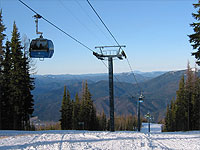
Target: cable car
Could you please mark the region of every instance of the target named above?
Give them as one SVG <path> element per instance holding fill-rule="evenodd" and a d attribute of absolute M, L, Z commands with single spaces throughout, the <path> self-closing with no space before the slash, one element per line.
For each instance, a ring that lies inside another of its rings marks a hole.
<path fill-rule="evenodd" d="M 41 35 L 40 38 L 33 39 L 30 44 L 30 48 L 29 49 L 30 53 L 30 57 L 33 58 L 51 58 L 53 56 L 54 50 L 54 46 L 52 41 L 47 39 L 44 39 Z"/>
<path fill-rule="evenodd" d="M 40 37 L 32 40 L 30 44 L 29 53 L 31 58 L 38 58 L 42 59 L 47 58 L 51 58 L 53 56 L 54 50 L 54 46 L 52 41 L 48 39 L 44 39 L 42 35 L 43 33 L 38 31 L 38 19 L 42 18 L 43 17 L 38 14 L 37 14 L 33 16 L 35 18 L 36 28 L 36 34 L 40 34 Z"/>

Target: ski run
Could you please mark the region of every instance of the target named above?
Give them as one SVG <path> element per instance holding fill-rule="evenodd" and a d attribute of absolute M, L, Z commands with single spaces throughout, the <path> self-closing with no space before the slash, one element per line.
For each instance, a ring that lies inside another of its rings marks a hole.
<path fill-rule="evenodd" d="M 141 132 L 131 131 L 118 131 L 114 132 L 104 131 L 80 131 L 68 130 L 34 131 L 0 131 L 0 150 L 22 150 L 20 149 L 27 150 L 83 150 L 87 149 L 96 150 L 149 150 L 153 149 L 158 150 L 162 149 L 165 150 L 200 150 L 200 131 L 180 132 L 161 132 L 161 125 L 157 124 L 151 124 L 151 132 L 149 135 L 148 128 L 148 124 L 144 123 Z"/>

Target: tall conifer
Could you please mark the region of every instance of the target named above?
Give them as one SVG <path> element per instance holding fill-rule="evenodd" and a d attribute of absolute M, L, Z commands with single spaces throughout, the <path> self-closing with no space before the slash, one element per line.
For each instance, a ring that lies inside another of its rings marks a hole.
<path fill-rule="evenodd" d="M 5 38 L 6 35 L 4 34 L 5 28 L 6 30 L 4 23 L 3 25 L 2 14 L 2 9 L 0 12 L 0 129 L 2 129 L 2 114 L 3 108 L 2 110 L 2 105 L 3 97 L 2 99 L 3 94 L 2 90 L 3 86 L 2 79 L 3 78 L 2 75 L 2 67 L 3 57 L 4 51 L 3 42 Z"/>
<path fill-rule="evenodd" d="M 185 96 L 185 82 L 184 75 L 180 81 L 179 86 L 179 90 L 177 91 L 177 95 L 176 102 L 175 102 L 177 107 L 176 110 L 176 122 L 178 129 L 176 130 L 185 130 L 187 127 L 187 109 L 188 111 L 187 102 Z"/>
<path fill-rule="evenodd" d="M 3 60 L 4 49 L 3 42 L 5 38 L 6 34 L 5 36 L 4 32 L 6 29 L 5 25 L 3 24 L 2 13 L 2 8 L 0 11 L 0 71 L 1 69 L 1 64 Z"/>
<path fill-rule="evenodd" d="M 68 90 L 67 89 L 67 94 L 66 101 L 67 105 L 66 103 L 66 120 L 67 124 L 66 128 L 67 130 L 71 130 L 72 128 L 72 107 L 73 109 L 72 102 L 70 96 L 70 94 Z"/>
<path fill-rule="evenodd" d="M 200 61 L 200 35 L 199 37 L 200 33 L 200 24 L 199 26 L 200 22 L 199 23 L 200 19 L 200 0 L 198 0 L 198 3 L 197 4 L 193 4 L 194 8 L 198 9 L 197 10 L 197 13 L 192 13 L 192 16 L 198 21 L 191 24 L 189 25 L 193 28 L 194 32 L 193 34 L 189 35 L 190 40 L 189 41 L 193 47 L 194 50 L 195 48 L 196 52 L 193 52 L 192 55 L 194 55 L 197 60 Z M 198 64 L 200 64 L 199 62 Z"/>
<path fill-rule="evenodd" d="M 188 63 L 186 73 L 187 79 L 186 77 L 185 90 L 185 98 L 187 105 L 187 130 L 191 130 L 192 128 L 191 129 L 192 125 L 192 108 L 193 110 L 192 101 L 192 96 L 194 91 L 193 90 L 195 80 L 194 75 L 194 73 L 190 67 L 189 61 Z"/>
<path fill-rule="evenodd" d="M 11 63 L 12 61 L 11 70 L 11 88 L 11 93 L 9 99 L 10 102 L 12 107 L 11 108 L 12 115 L 11 117 L 13 129 L 18 130 L 22 130 L 23 126 L 22 125 L 22 112 L 23 106 L 21 105 L 22 103 L 23 92 L 22 89 L 23 89 L 22 84 L 23 80 L 22 76 L 23 74 L 22 65 L 22 56 L 23 56 L 22 52 L 22 48 L 20 39 L 20 35 L 16 26 L 15 22 L 14 21 L 13 27 L 11 43 Z"/>
<path fill-rule="evenodd" d="M 195 72 L 190 68 L 189 63 L 186 72 L 186 81 L 183 76 L 179 83 L 179 88 L 176 94 L 176 98 L 175 102 L 171 101 L 170 107 L 167 107 L 167 111 L 165 119 L 165 124 L 167 132 L 168 131 L 179 131 L 196 130 L 200 129 L 200 84 L 200 80 L 197 74 L 197 68 Z M 171 120 L 168 118 L 172 118 Z"/>
<path fill-rule="evenodd" d="M 26 54 L 27 48 L 28 47 L 24 46 L 24 52 L 22 60 L 22 76 L 23 80 L 22 85 L 23 94 L 22 101 L 23 107 L 24 109 L 22 110 L 23 116 L 22 115 L 23 124 L 23 128 L 25 129 L 29 129 L 30 127 L 30 123 L 29 121 L 32 114 L 34 110 L 33 106 L 34 106 L 33 94 L 32 96 L 31 92 L 34 88 L 34 78 L 31 77 L 29 71 L 30 73 L 30 63 L 29 59 Z"/>
<path fill-rule="evenodd" d="M 14 129 L 20 130 L 29 129 L 30 125 L 29 120 L 33 112 L 33 97 L 31 93 L 31 89 L 32 91 L 34 87 L 34 82 L 32 78 L 30 77 L 29 70 L 30 69 L 29 64 L 28 58 L 24 56 L 22 51 L 23 47 L 21 46 L 20 35 L 16 26 L 15 22 L 14 21 L 13 28 L 12 37 L 10 47 L 11 45 L 11 53 L 10 80 L 10 90 L 9 101 L 11 113 L 10 116 L 10 124 L 13 130 Z"/>
<path fill-rule="evenodd" d="M 72 121 L 73 130 L 74 129 L 76 130 L 79 129 L 80 115 L 80 102 L 78 94 L 78 92 L 75 97 L 75 102 L 73 104 Z"/>
<path fill-rule="evenodd" d="M 2 129 L 12 129 L 12 126 L 10 124 L 11 119 L 10 117 L 12 113 L 11 108 L 12 104 L 10 103 L 9 96 L 11 91 L 10 90 L 10 81 L 11 73 L 10 75 L 11 62 L 11 58 L 10 43 L 8 40 L 6 43 L 6 49 L 5 53 L 4 60 L 2 63 L 3 68 L 2 73 L 2 86 L 3 84 L 2 93 L 2 110 L 1 108 L 2 114 Z"/>
<path fill-rule="evenodd" d="M 60 118 L 61 125 L 61 129 L 64 130 L 65 130 L 67 125 L 66 118 L 66 107 L 67 103 L 66 96 L 66 86 L 64 86 L 64 93 L 62 101 L 62 104 L 60 112 L 61 112 L 61 120 Z"/>
<path fill-rule="evenodd" d="M 64 86 L 64 93 L 62 102 L 61 111 L 60 109 L 61 115 L 61 120 L 60 118 L 61 124 L 61 129 L 64 130 L 68 130 L 72 129 L 72 103 L 70 98 L 70 94 L 68 90 L 66 92 L 66 86 Z"/>

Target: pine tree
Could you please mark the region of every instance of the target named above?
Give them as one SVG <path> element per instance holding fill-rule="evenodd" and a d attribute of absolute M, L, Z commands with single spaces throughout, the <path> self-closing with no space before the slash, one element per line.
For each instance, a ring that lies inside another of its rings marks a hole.
<path fill-rule="evenodd" d="M 67 124 L 66 128 L 67 130 L 71 130 L 72 128 L 72 101 L 71 100 L 69 91 L 67 89 L 67 92 L 66 103 L 67 101 L 66 106 L 66 120 Z"/>
<path fill-rule="evenodd" d="M 171 105 L 167 105 L 166 117 L 165 118 L 165 130 L 168 131 L 176 131 L 176 118 L 175 120 L 176 112 L 176 106 L 174 100 L 175 99 L 173 99 L 170 104 Z"/>
<path fill-rule="evenodd" d="M 30 62 L 28 56 L 27 57 L 26 52 L 28 47 L 24 46 L 24 52 L 22 60 L 22 76 L 23 80 L 22 84 L 23 90 L 23 96 L 22 100 L 23 108 L 22 112 L 23 114 L 23 128 L 29 130 L 30 126 L 30 122 L 29 121 L 32 114 L 34 110 L 33 106 L 34 106 L 33 94 L 32 96 L 31 92 L 34 88 L 34 78 L 31 77 L 29 71 L 30 73 L 30 68 L 29 64 Z"/>
<path fill-rule="evenodd" d="M 97 125 L 96 122 L 96 111 L 92 100 L 90 90 L 89 92 L 87 81 L 86 81 L 85 85 L 85 89 L 83 97 L 84 97 L 85 101 L 85 112 L 88 117 L 85 118 L 86 125 L 86 129 L 90 130 L 94 130 L 96 125 Z"/>
<path fill-rule="evenodd" d="M 197 72 L 198 74 L 197 69 L 195 69 L 194 85 L 193 89 L 192 102 L 191 101 L 192 105 L 192 109 L 193 108 L 191 112 L 192 112 L 191 118 L 192 126 L 191 125 L 192 130 L 200 130 L 200 79 L 197 74 Z"/>
<path fill-rule="evenodd" d="M 177 130 L 182 131 L 186 130 L 187 128 L 187 109 L 188 111 L 187 105 L 187 101 L 185 97 L 185 82 L 184 75 L 180 81 L 179 86 L 179 90 L 177 91 L 177 95 L 176 102 L 175 102 L 177 107 L 176 110 L 176 118 L 177 118 L 176 120 Z"/>
<path fill-rule="evenodd" d="M 80 115 L 79 117 L 80 113 L 80 102 L 78 94 L 78 92 L 75 97 L 75 102 L 73 103 L 73 107 L 72 120 L 73 118 L 72 123 L 73 129 L 75 130 L 79 129 L 79 125 L 78 124 L 80 121 Z"/>
<path fill-rule="evenodd" d="M 105 114 L 104 111 L 100 114 L 102 115 L 99 117 L 99 130 L 106 131 L 107 119 Z"/>
<path fill-rule="evenodd" d="M 10 84 L 11 92 L 9 99 L 11 106 L 11 115 L 13 116 L 10 116 L 12 121 L 11 125 L 13 129 L 17 130 L 21 130 L 23 129 L 22 122 L 22 115 L 23 105 L 20 105 L 24 102 L 22 102 L 23 92 L 22 88 L 23 89 L 22 85 L 23 79 L 22 74 L 23 76 L 22 63 L 22 56 L 23 56 L 22 52 L 22 48 L 20 39 L 20 35 L 16 26 L 15 22 L 14 21 L 13 28 L 11 43 L 11 66 L 11 71 L 10 69 L 11 75 L 10 80 L 11 86 Z"/>
<path fill-rule="evenodd" d="M 194 8 L 198 9 L 197 12 L 198 13 L 192 13 L 192 16 L 198 21 L 191 24 L 190 25 L 192 28 L 193 26 L 194 34 L 189 35 L 190 40 L 189 41 L 193 47 L 193 49 L 197 50 L 197 51 L 192 53 L 199 62 L 200 58 L 200 35 L 199 37 L 200 33 L 200 21 L 199 23 L 200 19 L 200 0 L 198 0 L 198 3 L 197 4 L 193 4 Z"/>
<path fill-rule="evenodd" d="M 165 131 L 170 131 L 170 110 L 171 112 L 169 105 L 168 103 L 165 117 Z"/>
<path fill-rule="evenodd" d="M 2 110 L 3 112 L 2 105 L 3 97 L 2 99 L 3 94 L 2 96 L 3 92 L 2 91 L 3 85 L 2 80 L 3 82 L 2 77 L 3 79 L 2 74 L 2 68 L 3 70 L 2 66 L 3 58 L 4 51 L 3 42 L 5 38 L 6 34 L 5 36 L 4 32 L 6 29 L 4 23 L 3 25 L 2 14 L 2 9 L 0 12 L 0 131 L 2 128 L 2 122 L 3 124 L 2 117 Z"/>
<path fill-rule="evenodd" d="M 80 122 L 84 122 L 84 129 L 89 130 L 93 130 L 97 128 L 98 121 L 96 115 L 96 110 L 93 104 L 93 101 L 92 100 L 90 91 L 89 91 L 87 82 L 84 84 L 83 82 L 82 97 L 80 109 Z"/>
<path fill-rule="evenodd" d="M 188 65 L 186 73 L 186 82 L 183 75 L 182 79 L 181 79 L 179 84 L 179 88 L 176 94 L 176 100 L 171 102 L 170 106 L 167 107 L 167 111 L 165 121 L 166 130 L 169 131 L 176 131 L 197 130 L 200 128 L 199 124 L 200 122 L 199 120 L 200 116 L 200 91 L 200 80 L 198 76 L 197 75 L 197 69 L 194 73 L 190 67 L 189 62 Z"/>
<path fill-rule="evenodd" d="M 90 128 L 89 126 L 90 130 L 97 130 L 99 125 L 98 120 L 96 114 L 96 109 L 93 104 L 93 101 L 92 104 L 91 111 L 91 115 Z"/>
<path fill-rule="evenodd" d="M 0 72 L 1 70 L 1 64 L 3 60 L 4 49 L 3 42 L 5 38 L 6 34 L 5 36 L 4 32 L 6 29 L 4 24 L 3 23 L 2 14 L 2 10 L 1 8 L 0 15 Z"/>
<path fill-rule="evenodd" d="M 11 47 L 10 69 L 9 71 L 10 76 L 9 89 L 10 93 L 8 98 L 9 100 L 10 112 L 9 116 L 10 120 L 10 123 L 9 128 L 12 129 L 20 130 L 29 129 L 30 125 L 29 120 L 33 112 L 33 97 L 31 93 L 31 89 L 32 91 L 34 87 L 34 82 L 32 78 L 30 77 L 29 70 L 30 68 L 28 59 L 22 51 L 23 47 L 21 46 L 20 35 L 16 26 L 15 22 L 14 21 L 13 28 L 12 37 L 10 45 Z"/>
<path fill-rule="evenodd" d="M 71 100 L 69 91 L 67 89 L 67 94 L 66 92 L 66 86 L 64 86 L 64 93 L 62 102 L 61 111 L 60 109 L 61 115 L 61 120 L 60 118 L 61 124 L 61 129 L 64 130 L 71 130 L 72 128 L 72 102 Z"/>
<path fill-rule="evenodd" d="M 175 121 L 179 118 L 176 118 L 177 106 L 175 102 L 175 99 L 173 98 L 170 105 L 171 113 L 171 122 L 172 120 L 171 125 L 171 131 L 176 131 L 178 129 L 177 125 L 177 121 Z"/>
<path fill-rule="evenodd" d="M 66 118 L 66 107 L 67 103 L 66 94 L 66 86 L 64 86 L 64 93 L 62 101 L 62 104 L 60 112 L 61 112 L 61 119 L 60 120 L 61 124 L 61 128 L 62 130 L 66 130 L 67 125 Z"/>
<path fill-rule="evenodd" d="M 191 130 L 192 124 L 192 120 L 191 122 L 192 118 L 192 101 L 193 89 L 195 80 L 194 77 L 194 73 L 190 67 L 189 62 L 188 63 L 186 72 L 187 80 L 186 78 L 185 89 L 185 98 L 187 105 L 187 129 L 188 131 Z"/>
<path fill-rule="evenodd" d="M 86 95 L 87 89 L 86 91 L 87 87 L 86 88 L 84 83 L 83 81 L 82 90 L 82 96 L 80 110 L 80 119 L 82 123 L 83 121 L 84 125 L 84 129 L 88 130 L 89 129 L 90 115 L 90 106 L 88 102 L 89 102 L 87 96 L 88 96 L 88 92 Z"/>
<path fill-rule="evenodd" d="M 2 129 L 12 129 L 12 127 L 10 125 L 10 117 L 12 113 L 11 110 L 12 103 L 11 105 L 10 102 L 9 98 L 10 92 L 10 81 L 11 73 L 10 75 L 11 62 L 11 58 L 10 43 L 8 40 L 6 43 L 6 50 L 4 58 L 4 61 L 2 63 L 3 68 L 2 73 L 2 86 L 3 84 L 2 93 L 2 110 L 1 108 L 2 114 Z"/>

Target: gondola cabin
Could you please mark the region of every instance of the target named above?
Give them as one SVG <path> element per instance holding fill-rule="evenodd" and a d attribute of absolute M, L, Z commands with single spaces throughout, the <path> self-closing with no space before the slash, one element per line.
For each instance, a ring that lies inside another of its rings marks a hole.
<path fill-rule="evenodd" d="M 30 57 L 33 58 L 51 58 L 53 56 L 54 50 L 54 46 L 52 41 L 47 39 L 41 38 L 42 37 L 34 39 L 31 42 L 29 50 L 30 54 Z"/>

